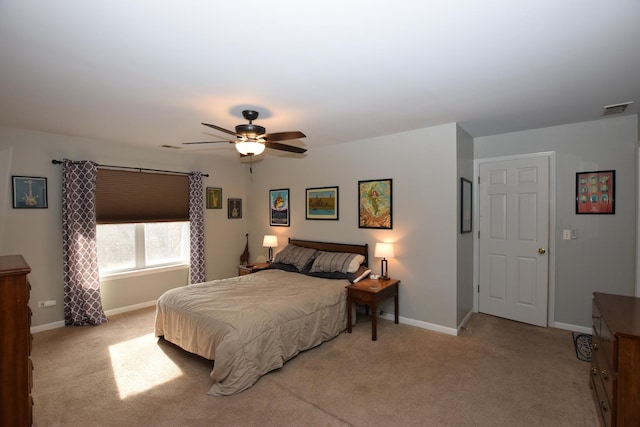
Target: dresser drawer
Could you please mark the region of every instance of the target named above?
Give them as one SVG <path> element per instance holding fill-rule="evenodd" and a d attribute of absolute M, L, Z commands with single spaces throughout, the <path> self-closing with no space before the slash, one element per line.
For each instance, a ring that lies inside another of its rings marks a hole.
<path fill-rule="evenodd" d="M 593 355 L 591 365 L 591 375 L 602 384 L 602 389 L 601 398 L 605 397 L 609 404 L 608 407 L 615 411 L 615 386 L 616 374 L 611 368 L 611 364 L 602 350 L 593 351 Z M 600 338 L 594 334 L 592 340 L 593 338 L 594 350 L 596 345 L 600 344 Z"/>
<path fill-rule="evenodd" d="M 613 425 L 613 418 L 612 413 L 610 409 L 610 405 L 606 397 L 603 385 L 598 376 L 591 375 L 591 387 L 592 387 L 599 415 L 602 422 L 605 427 L 609 427 Z"/>
<path fill-rule="evenodd" d="M 609 362 L 611 364 L 611 368 L 617 371 L 617 351 L 616 338 L 607 326 L 606 321 L 603 321 L 601 325 L 601 332 L 600 336 L 601 348 L 606 356 L 606 358 Z"/>
<path fill-rule="evenodd" d="M 601 314 L 597 305 L 594 300 L 592 303 L 592 315 L 593 335 L 601 336 Z"/>

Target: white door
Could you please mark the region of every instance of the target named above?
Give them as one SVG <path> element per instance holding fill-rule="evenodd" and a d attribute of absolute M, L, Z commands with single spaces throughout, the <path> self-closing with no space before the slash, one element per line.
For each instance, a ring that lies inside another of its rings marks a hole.
<path fill-rule="evenodd" d="M 534 156 L 479 164 L 479 291 L 478 306 L 480 312 L 541 326 L 547 326 L 548 287 L 549 195 L 549 158 L 545 156 Z"/>

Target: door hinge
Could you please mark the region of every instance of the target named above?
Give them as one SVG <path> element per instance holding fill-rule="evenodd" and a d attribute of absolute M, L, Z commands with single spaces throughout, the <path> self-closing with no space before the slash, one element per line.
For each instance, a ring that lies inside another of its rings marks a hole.
<path fill-rule="evenodd" d="M 480 237 L 480 232 L 478 229 L 477 236 L 478 240 Z"/>
<path fill-rule="evenodd" d="M 478 283 L 477 287 L 477 291 L 479 294 L 480 290 L 480 287 Z"/>
<path fill-rule="evenodd" d="M 480 176 L 477 176 L 477 183 L 480 184 Z"/>

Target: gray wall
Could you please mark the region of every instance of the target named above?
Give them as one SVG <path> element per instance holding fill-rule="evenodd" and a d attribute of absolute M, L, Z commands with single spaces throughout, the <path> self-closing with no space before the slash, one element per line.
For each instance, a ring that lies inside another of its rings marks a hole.
<path fill-rule="evenodd" d="M 394 242 L 396 258 L 389 260 L 389 275 L 400 280 L 400 321 L 451 333 L 458 325 L 458 270 L 472 269 L 472 259 L 468 257 L 468 267 L 462 267 L 457 264 L 459 215 L 459 182 L 456 138 L 461 131 L 454 123 L 441 126 L 321 148 L 311 147 L 305 158 L 267 157 L 253 167 L 254 173 L 247 176 L 248 224 L 252 245 L 258 247 L 264 234 L 278 234 L 281 251 L 289 237 L 313 240 L 370 244 L 371 267 L 378 273 L 380 260 L 373 258 L 373 248 L 378 241 Z M 358 229 L 358 203 L 357 184 L 359 180 L 382 179 L 393 178 L 393 230 Z M 305 220 L 305 188 L 339 186 L 339 221 Z M 269 227 L 268 190 L 289 187 L 291 200 L 291 227 Z M 465 160 L 460 168 L 466 171 L 472 170 L 471 140 L 467 134 L 465 141 Z M 463 308 L 472 309 L 470 291 L 465 292 Z M 382 309 L 392 314 L 392 304 L 388 302 Z"/>
<path fill-rule="evenodd" d="M 551 238 L 555 240 L 555 303 L 554 318 L 556 323 L 591 327 L 591 294 L 595 291 L 632 295 L 635 291 L 637 197 L 637 163 L 638 119 L 636 115 L 601 120 L 479 138 L 475 139 L 475 159 L 550 151 L 556 151 L 556 229 L 551 231 Z M 616 169 L 616 215 L 575 215 L 575 177 L 576 172 Z M 577 240 L 562 240 L 562 229 L 577 228 Z"/>
<path fill-rule="evenodd" d="M 473 233 L 460 234 L 460 224 L 458 224 L 457 242 L 457 324 L 459 325 L 463 323 L 467 315 L 473 310 L 474 274 L 473 268 L 474 262 Z M 458 126 L 457 131 L 457 163 L 458 177 L 467 179 L 473 182 L 472 188 L 475 188 L 473 175 L 474 151 L 473 138 L 466 132 Z M 460 183 L 458 183 L 458 212 L 461 212 L 461 190 Z M 458 214 L 458 223 L 460 222 L 460 214 Z"/>
<path fill-rule="evenodd" d="M 472 308 L 473 286 L 470 282 L 473 256 L 472 234 L 459 235 L 459 177 L 469 177 L 472 159 L 547 151 L 557 151 L 557 228 L 553 231 L 556 243 L 556 285 L 554 321 L 584 327 L 590 326 L 590 294 L 595 290 L 627 294 L 634 293 L 636 254 L 636 207 L 637 201 L 636 152 L 638 117 L 629 116 L 482 138 L 472 139 L 456 123 L 322 148 L 309 147 L 308 155 L 300 159 L 269 154 L 253 164 L 253 174 L 233 156 L 190 155 L 173 151 L 145 150 L 100 141 L 0 127 L 0 254 L 22 253 L 33 268 L 30 278 L 33 286 L 31 304 L 34 327 L 63 320 L 60 211 L 61 169 L 50 162 L 55 158 L 87 159 L 107 164 L 179 170 L 198 170 L 210 174 L 204 185 L 222 187 L 224 200 L 233 196 L 244 200 L 244 217 L 240 220 L 228 220 L 226 210 L 205 210 L 207 279 L 233 276 L 244 245 L 244 234 L 249 231 L 251 260 L 268 252 L 261 245 L 263 234 L 278 234 L 281 250 L 288 237 L 354 243 L 370 243 L 373 270 L 379 270 L 379 260 L 372 257 L 375 241 L 394 241 L 397 257 L 389 261 L 390 275 L 402 280 L 400 291 L 400 314 L 403 322 L 452 334 Z M 575 172 L 599 169 L 617 169 L 616 216 L 574 215 Z M 393 178 L 393 230 L 358 229 L 357 220 L 357 180 Z M 168 287 L 184 285 L 186 271 L 105 282 L 104 303 L 108 309 L 130 306 L 154 300 Z M 49 209 L 11 209 L 11 175 L 47 176 L 49 185 Z M 317 221 L 305 220 L 305 188 L 335 185 L 340 187 L 340 221 Z M 292 212 L 291 227 L 269 227 L 268 190 L 290 187 Z M 572 241 L 561 240 L 561 229 L 577 227 L 579 239 Z M 57 299 L 57 307 L 40 309 L 36 301 Z M 382 310 L 393 312 L 390 302 Z"/>
<path fill-rule="evenodd" d="M 30 306 L 33 312 L 32 325 L 37 326 L 63 321 L 63 295 L 61 213 L 61 166 L 51 164 L 52 159 L 92 160 L 104 164 L 184 171 L 198 170 L 211 176 L 204 179 L 204 186 L 223 187 L 223 198 L 234 197 L 245 198 L 243 167 L 235 156 L 223 158 L 160 150 L 145 150 L 117 144 L 53 134 L 0 127 L 0 255 L 22 254 L 33 269 L 29 277 L 32 287 Z M 206 267 L 208 279 L 227 277 L 237 274 L 237 263 L 245 244 L 246 220 L 228 220 L 226 209 L 218 210 L 205 209 Z M 160 275 L 154 274 L 105 281 L 102 294 L 105 311 L 154 301 L 166 289 L 186 284 L 186 269 Z M 49 209 L 12 209 L 11 175 L 47 177 Z M 48 308 L 38 308 L 37 301 L 56 300 L 58 305 Z"/>

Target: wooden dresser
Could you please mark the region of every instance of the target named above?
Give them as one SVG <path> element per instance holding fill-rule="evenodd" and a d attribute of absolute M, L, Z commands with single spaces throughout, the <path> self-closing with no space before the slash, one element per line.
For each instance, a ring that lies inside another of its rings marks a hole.
<path fill-rule="evenodd" d="M 640 298 L 600 293 L 594 293 L 592 310 L 593 332 L 592 342 L 593 348 L 590 378 L 595 400 L 601 416 L 601 420 L 605 426 L 640 426 Z"/>
<path fill-rule="evenodd" d="M 32 400 L 31 396 L 32 380 L 32 363 L 30 358 L 32 337 L 30 332 L 31 320 L 31 311 L 28 305 L 30 290 L 30 286 L 27 280 L 27 274 L 32 270 L 21 255 L 0 256 L 0 384 L 0 426 L 32 426 Z"/>

